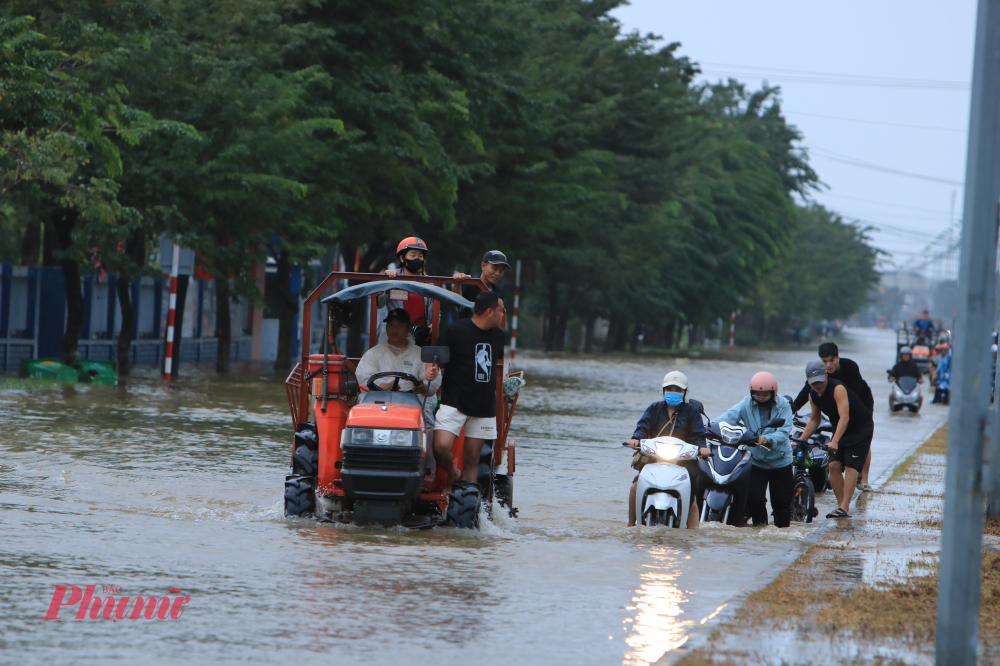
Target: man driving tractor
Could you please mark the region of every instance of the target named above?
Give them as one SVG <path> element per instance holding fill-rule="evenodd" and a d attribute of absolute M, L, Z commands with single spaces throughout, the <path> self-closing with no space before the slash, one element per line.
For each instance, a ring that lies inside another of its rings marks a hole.
<path fill-rule="evenodd" d="M 383 322 L 387 340 L 368 350 L 358 363 L 356 374 L 359 386 L 366 386 L 370 378 L 377 373 L 393 371 L 408 373 L 419 380 L 416 385 L 407 380 L 399 380 L 399 388 L 421 395 L 429 390 L 431 397 L 436 393 L 441 383 L 440 377 L 428 383 L 423 378 L 426 370 L 425 365 L 421 360 L 421 350 L 410 337 L 411 319 L 409 313 L 401 307 L 390 311 Z M 424 409 L 424 420 L 427 433 L 433 429 L 435 400 L 427 400 Z M 375 384 L 389 391 L 395 381 L 393 377 Z"/>

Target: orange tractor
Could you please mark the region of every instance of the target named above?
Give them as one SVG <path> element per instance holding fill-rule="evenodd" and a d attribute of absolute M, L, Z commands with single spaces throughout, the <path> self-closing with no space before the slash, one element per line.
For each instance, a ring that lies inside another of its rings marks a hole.
<path fill-rule="evenodd" d="M 304 300 L 302 358 L 285 381 L 294 429 L 291 464 L 292 473 L 286 477 L 284 500 L 286 516 L 314 515 L 323 520 L 345 523 L 420 528 L 443 525 L 478 528 L 481 504 L 490 517 L 494 499 L 515 517 L 513 505 L 514 444 L 507 439 L 518 396 L 522 372 L 506 376 L 503 358 L 496 359 L 496 390 L 497 440 L 485 443 L 479 463 L 478 482 L 444 493 L 447 476 L 443 469 L 427 474 L 433 455 L 431 432 L 425 432 L 424 401 L 438 398 L 399 390 L 401 379 L 415 383 L 418 378 L 401 372 L 382 372 L 372 376 L 366 387 L 359 387 L 355 374 L 359 358 L 348 358 L 335 344 L 336 332 L 363 314 L 368 304 L 369 349 L 377 343 L 377 300 L 383 293 L 398 303 L 414 296 L 432 300 L 432 322 L 417 338 L 426 345 L 421 350 L 422 362 L 447 364 L 449 348 L 434 346 L 445 313 L 455 314 L 474 305 L 443 285 L 474 284 L 483 287 L 480 281 L 445 277 L 407 276 L 405 280 L 379 274 L 333 272 Z M 320 301 L 328 306 L 321 353 L 311 355 L 308 342 L 313 304 L 330 289 L 333 293 Z M 451 451 L 457 468 L 463 468 L 464 431 L 455 441 Z M 383 390 L 375 381 L 394 380 L 390 390 Z M 497 472 L 506 452 L 506 475 Z M 355 285 L 338 291 L 341 281 L 349 281 Z"/>

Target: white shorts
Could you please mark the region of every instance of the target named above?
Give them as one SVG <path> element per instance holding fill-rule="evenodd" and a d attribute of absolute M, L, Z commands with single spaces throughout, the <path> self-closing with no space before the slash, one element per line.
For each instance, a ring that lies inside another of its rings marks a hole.
<path fill-rule="evenodd" d="M 464 426 L 466 437 L 477 439 L 496 440 L 496 417 L 471 417 L 464 414 L 457 409 L 447 405 L 441 405 L 436 413 L 435 430 L 444 430 L 458 436 Z"/>

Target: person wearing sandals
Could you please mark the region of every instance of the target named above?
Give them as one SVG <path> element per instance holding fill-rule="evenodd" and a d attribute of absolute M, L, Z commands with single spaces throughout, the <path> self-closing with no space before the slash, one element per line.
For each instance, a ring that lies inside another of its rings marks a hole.
<path fill-rule="evenodd" d="M 825 414 L 835 430 L 828 445 L 831 456 L 829 465 L 830 479 L 839 507 L 826 518 L 850 518 L 849 510 L 858 477 L 864 466 L 869 452 L 874 431 L 872 412 L 859 397 L 838 380 L 829 378 L 823 362 L 816 360 L 806 365 L 806 379 L 811 387 L 809 398 L 811 417 L 799 439 L 807 440 L 815 433 L 821 422 L 821 414 Z"/>
<path fill-rule="evenodd" d="M 828 376 L 841 382 L 851 391 L 858 396 L 865 405 L 874 413 L 874 397 L 870 387 L 862 376 L 858 364 L 853 360 L 839 356 L 839 348 L 835 342 L 824 342 L 818 346 L 818 354 L 826 369 Z M 870 467 L 872 456 L 870 449 L 864 468 L 858 478 L 856 486 L 860 492 L 869 492 L 873 489 L 868 484 Z M 792 410 L 797 413 L 808 401 L 811 388 L 807 381 L 799 394 L 792 403 Z"/>

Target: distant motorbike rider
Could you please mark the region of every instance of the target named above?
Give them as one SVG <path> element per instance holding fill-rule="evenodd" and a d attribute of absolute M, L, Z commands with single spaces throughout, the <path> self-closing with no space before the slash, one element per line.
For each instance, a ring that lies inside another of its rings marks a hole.
<path fill-rule="evenodd" d="M 377 334 L 377 343 L 384 343 L 386 338 L 384 321 L 389 311 L 399 308 L 406 310 L 411 317 L 412 335 L 416 344 L 422 347 L 430 342 L 430 323 L 433 317 L 433 300 L 404 291 L 384 292 L 377 297 L 377 319 L 378 323 Z M 388 269 L 383 273 L 390 278 L 400 277 L 404 279 L 408 277 L 424 275 L 425 262 L 428 250 L 426 243 L 418 237 L 407 237 L 397 245 L 396 258 L 401 270 Z M 390 300 L 390 295 L 397 297 Z"/>
<path fill-rule="evenodd" d="M 835 430 L 827 446 L 831 454 L 831 460 L 829 464 L 830 480 L 839 505 L 836 510 L 827 515 L 828 518 L 849 518 L 850 503 L 854 493 L 856 481 L 867 457 L 874 432 L 872 413 L 856 394 L 849 390 L 842 382 L 828 377 L 823 362 L 813 361 L 806 365 L 806 378 L 812 387 L 810 395 L 811 416 L 800 438 L 807 441 L 821 425 L 821 415 L 826 415 Z"/>
<path fill-rule="evenodd" d="M 923 383 L 923 374 L 916 362 L 912 360 L 912 348 L 904 346 L 900 350 L 900 359 L 890 371 L 888 380 L 891 384 L 901 377 L 912 377 L 916 379 L 918 383 Z M 890 391 L 889 400 L 890 409 L 892 409 L 895 400 L 894 396 Z M 918 405 L 918 409 L 922 407 L 923 395 L 921 394 Z"/>
<path fill-rule="evenodd" d="M 783 418 L 786 424 L 758 437 L 758 446 L 751 448 L 752 463 L 746 502 L 746 512 L 752 519 L 755 526 L 768 524 L 765 500 L 765 493 L 770 486 L 770 496 L 775 525 L 780 528 L 789 527 L 791 516 L 791 507 L 794 478 L 792 463 L 792 448 L 789 440 L 792 426 L 792 410 L 789 401 L 779 394 L 776 378 L 770 372 L 758 372 L 750 380 L 750 394 L 712 422 L 741 420 L 744 426 L 759 433 L 764 425 L 773 418 Z M 734 504 L 734 510 L 740 508 Z"/>
<path fill-rule="evenodd" d="M 950 401 L 950 387 L 952 356 L 953 355 L 949 347 L 938 366 L 935 375 L 934 383 L 935 387 L 935 394 L 932 402 L 945 405 L 949 405 Z M 994 365 L 995 363 L 995 351 L 994 353 Z"/>
<path fill-rule="evenodd" d="M 921 316 L 914 321 L 913 326 L 913 331 L 917 339 L 916 344 L 930 346 L 933 337 L 934 327 L 933 321 L 930 319 L 928 310 L 924 310 Z"/>
<path fill-rule="evenodd" d="M 826 342 L 819 345 L 818 354 L 827 372 L 829 378 L 839 380 L 851 391 L 860 398 L 870 411 L 874 411 L 875 400 L 870 387 L 862 377 L 858 364 L 849 358 L 843 358 L 839 356 L 839 349 L 835 342 Z M 872 457 L 870 449 L 863 469 L 857 481 L 857 489 L 862 492 L 872 491 L 869 482 L 869 473 Z M 809 400 L 810 386 L 807 381 L 798 395 L 792 403 L 792 410 L 797 413 Z"/>
<path fill-rule="evenodd" d="M 638 422 L 629 444 L 634 450 L 639 448 L 641 439 L 650 439 L 662 436 L 672 436 L 699 447 L 699 456 L 706 457 L 712 452 L 706 447 L 705 432 L 699 410 L 686 401 L 689 384 L 686 375 L 678 371 L 671 371 L 665 375 L 662 382 L 663 400 L 655 402 L 648 407 Z M 697 528 L 700 523 L 697 501 L 703 475 L 697 465 L 697 461 L 686 461 L 679 463 L 687 468 L 691 477 L 692 498 L 688 498 L 690 505 L 687 528 Z M 637 517 L 635 508 L 638 474 L 631 485 L 629 500 L 629 526 L 635 526 Z"/>

